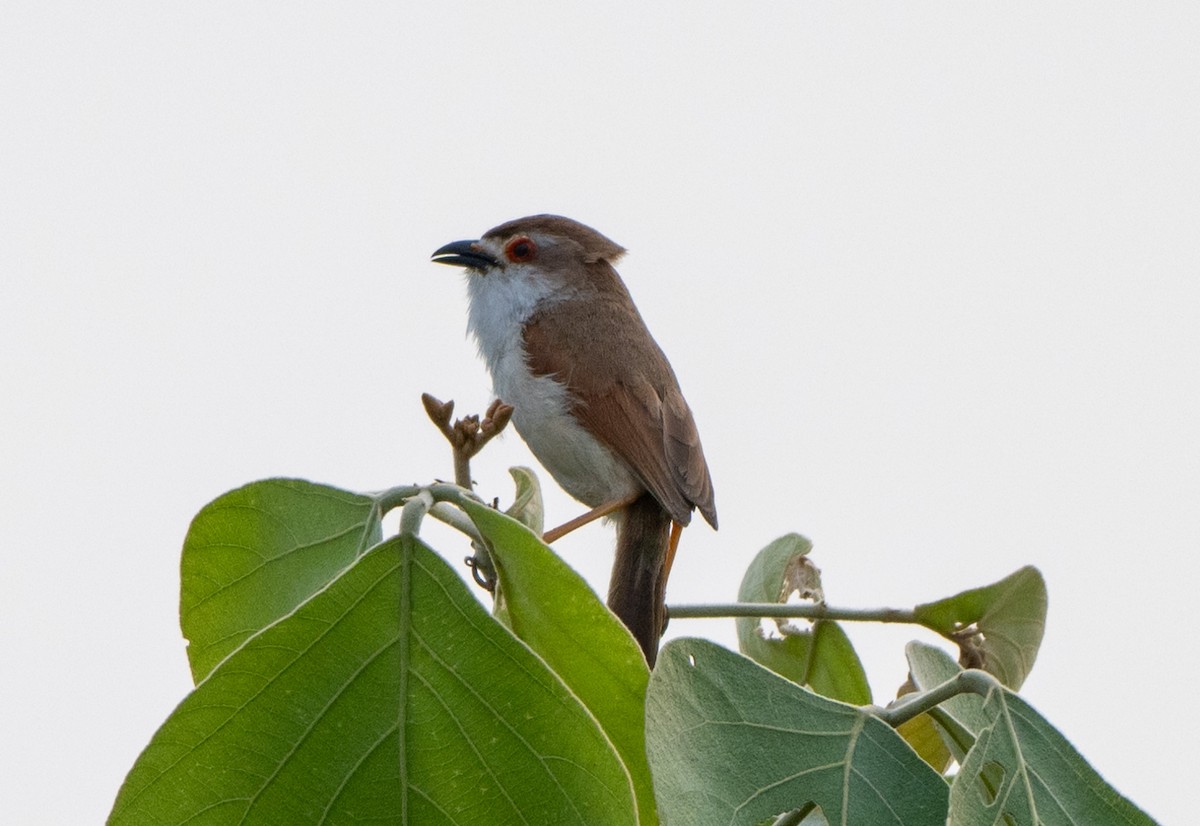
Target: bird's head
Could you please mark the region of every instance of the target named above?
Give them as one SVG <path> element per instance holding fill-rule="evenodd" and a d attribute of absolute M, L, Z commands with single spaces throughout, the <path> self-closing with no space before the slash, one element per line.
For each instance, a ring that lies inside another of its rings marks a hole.
<path fill-rule="evenodd" d="M 444 245 L 433 253 L 433 262 L 463 267 L 485 277 L 516 281 L 547 282 L 553 288 L 579 287 L 590 266 L 603 262 L 611 266 L 625 253 L 624 248 L 586 225 L 565 217 L 553 215 L 535 215 L 506 222 L 486 232 L 480 239 L 457 241 Z"/>

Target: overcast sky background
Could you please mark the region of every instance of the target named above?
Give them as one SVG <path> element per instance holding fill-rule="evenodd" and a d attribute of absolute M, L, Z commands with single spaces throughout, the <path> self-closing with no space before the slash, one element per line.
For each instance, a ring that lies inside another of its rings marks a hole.
<path fill-rule="evenodd" d="M 192 514 L 222 491 L 265 476 L 299 476 L 360 491 L 453 475 L 448 451 L 418 403 L 423 390 L 478 412 L 490 401 L 488 378 L 466 334 L 463 276 L 427 261 L 434 248 L 527 213 L 554 212 L 581 219 L 631 250 L 619 270 L 678 374 L 698 421 L 715 482 L 721 531 L 687 530 L 668 593 L 670 602 L 730 601 L 754 552 L 787 530 L 810 536 L 833 605 L 908 606 L 992 582 L 1029 563 L 1048 579 L 1050 611 L 1042 655 L 1023 692 L 1120 791 L 1167 824 L 1194 817 L 1197 539 L 1200 534 L 1200 6 L 1194 3 L 779 4 L 15 3 L 5 4 L 0 29 L 0 820 L 25 824 L 100 823 L 138 752 L 191 686 L 177 620 L 179 549 Z M 918 630 L 851 626 L 881 702 L 905 677 L 902 647 Z M 602 591 L 611 557 L 611 529 L 597 525 L 561 542 L 561 553 Z M 513 433 L 474 463 L 483 495 L 512 498 L 506 467 L 534 461 Z M 675 621 L 670 630 L 734 643 L 732 621 Z M 551 523 L 580 510 L 544 477 Z M 465 551 L 453 533 L 427 533 L 456 562 Z"/>

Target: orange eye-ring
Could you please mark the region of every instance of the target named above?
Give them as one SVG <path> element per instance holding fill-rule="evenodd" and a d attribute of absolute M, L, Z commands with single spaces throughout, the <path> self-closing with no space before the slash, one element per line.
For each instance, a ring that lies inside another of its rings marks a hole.
<path fill-rule="evenodd" d="M 509 261 L 516 263 L 528 262 L 535 257 L 537 248 L 535 243 L 529 237 L 521 236 L 514 239 L 507 244 L 505 248 L 505 254 Z"/>

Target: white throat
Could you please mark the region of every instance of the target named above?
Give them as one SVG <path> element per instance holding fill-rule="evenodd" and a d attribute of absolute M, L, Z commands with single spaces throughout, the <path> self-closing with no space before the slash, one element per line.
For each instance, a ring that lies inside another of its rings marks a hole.
<path fill-rule="evenodd" d="M 474 272 L 467 272 L 467 282 L 469 303 L 468 328 L 476 339 L 481 355 L 494 375 L 498 364 L 520 345 L 522 326 L 544 302 L 555 301 L 555 289 L 546 280 L 520 267 L 510 267 L 505 269 L 494 269 L 485 275 Z"/>

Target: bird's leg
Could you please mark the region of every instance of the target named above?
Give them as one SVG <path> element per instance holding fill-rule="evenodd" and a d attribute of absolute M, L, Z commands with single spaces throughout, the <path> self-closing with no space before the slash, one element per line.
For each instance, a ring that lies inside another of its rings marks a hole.
<path fill-rule="evenodd" d="M 664 569 L 664 581 L 669 577 L 680 540 L 683 527 L 679 522 L 672 521 Z"/>
<path fill-rule="evenodd" d="M 664 594 L 666 583 L 669 577 L 680 540 L 682 532 L 684 526 L 672 519 L 662 579 Z M 662 625 L 660 634 L 665 633 L 670 617 L 664 605 Z"/>
<path fill-rule="evenodd" d="M 571 532 L 595 520 L 608 515 L 629 505 L 638 499 L 642 495 L 640 492 L 627 497 L 602 504 L 575 518 L 543 534 L 543 540 L 547 545 Z"/>

